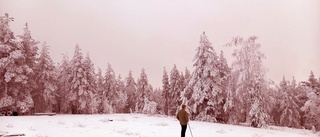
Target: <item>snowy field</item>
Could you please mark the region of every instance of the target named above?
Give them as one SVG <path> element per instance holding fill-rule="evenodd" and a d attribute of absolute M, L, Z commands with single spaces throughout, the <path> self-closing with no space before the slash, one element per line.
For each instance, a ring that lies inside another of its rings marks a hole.
<path fill-rule="evenodd" d="M 26 116 L 10 117 L 4 116 L 0 117 L 0 134 L 11 133 L 9 134 L 18 133 L 22 133 L 29 137 L 180 137 L 180 126 L 178 121 L 174 117 L 158 116 L 153 116 L 137 114 L 105 114 L 103 115 L 66 115 L 44 116 Z M 267 129 L 262 129 L 247 127 L 223 124 L 212 123 L 193 121 L 191 121 L 190 124 L 193 135 L 193 137 L 318 137 L 320 134 L 313 134 L 310 130 L 297 129 L 293 129 L 281 127 L 270 127 Z M 191 137 L 190 131 L 188 126 L 186 137 Z"/>

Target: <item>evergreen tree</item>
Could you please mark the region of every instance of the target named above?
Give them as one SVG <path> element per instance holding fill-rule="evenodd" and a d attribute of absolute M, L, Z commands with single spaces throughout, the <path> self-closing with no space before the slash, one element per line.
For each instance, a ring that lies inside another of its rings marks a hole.
<path fill-rule="evenodd" d="M 26 82 L 29 84 L 24 84 L 20 86 L 20 92 L 23 90 L 25 98 L 31 98 L 33 93 L 37 85 L 35 80 L 34 77 L 36 77 L 35 70 L 36 58 L 38 49 L 37 45 L 39 42 L 34 40 L 31 35 L 31 31 L 30 31 L 27 23 L 26 22 L 24 30 L 23 35 L 18 35 L 17 37 L 21 39 L 21 49 L 20 47 L 21 52 L 24 56 L 22 66 L 23 67 L 20 67 L 25 69 L 24 75 L 26 76 Z M 25 96 L 26 95 L 28 95 L 29 96 Z"/>
<path fill-rule="evenodd" d="M 309 129 L 313 129 L 319 131 L 320 129 L 320 119 L 319 121 L 320 113 L 320 90 L 320 83 L 315 77 L 312 71 L 311 73 L 308 80 L 308 81 L 303 82 L 305 91 L 307 91 L 307 100 L 301 110 L 305 112 L 305 118 L 304 127 L 305 127 Z"/>
<path fill-rule="evenodd" d="M 166 116 L 167 115 L 169 114 L 169 92 L 170 88 L 168 75 L 166 70 L 164 67 L 162 82 L 162 97 L 164 102 L 163 105 L 163 110 Z"/>
<path fill-rule="evenodd" d="M 280 121 L 281 111 L 280 109 L 282 101 L 283 95 L 283 93 L 280 89 L 279 91 L 279 86 L 273 84 L 273 85 L 270 86 L 274 88 L 270 88 L 269 96 L 272 98 L 270 102 L 268 103 L 270 103 L 272 107 L 270 113 L 269 112 L 270 116 L 270 123 L 277 126 L 280 126 Z"/>
<path fill-rule="evenodd" d="M 182 105 L 183 101 L 184 100 L 188 98 L 189 100 L 191 97 L 191 93 L 190 95 L 191 91 L 190 93 L 191 87 L 190 89 L 191 85 L 188 89 L 187 87 L 191 77 L 190 71 L 186 68 L 185 70 L 185 74 L 184 76 L 182 72 L 180 76 L 181 87 L 181 91 L 179 99 L 179 107 Z M 188 95 L 184 93 L 189 93 L 189 95 Z M 188 92 L 185 91 L 190 91 Z M 179 110 L 179 108 L 177 109 Z"/>
<path fill-rule="evenodd" d="M 170 87 L 168 99 L 168 104 L 170 104 L 169 109 L 169 115 L 175 115 L 178 107 L 179 107 L 179 103 L 180 97 L 181 87 L 179 71 L 178 72 L 177 68 L 175 64 L 172 70 L 171 69 L 170 78 Z"/>
<path fill-rule="evenodd" d="M 223 53 L 221 50 L 221 53 L 219 57 L 219 74 L 221 86 L 224 94 L 225 93 L 226 93 L 227 88 L 230 81 L 231 71 L 230 67 L 228 66 L 226 58 L 225 58 Z"/>
<path fill-rule="evenodd" d="M 291 84 L 290 84 L 288 80 L 287 82 L 283 76 L 283 79 L 280 84 L 280 89 L 279 89 L 282 93 L 282 97 L 279 110 L 281 112 L 279 124 L 282 126 L 286 126 L 290 127 L 299 128 L 300 126 L 300 120 L 299 107 L 296 103 L 297 98 L 294 95 L 294 93 L 296 89 L 296 84 L 294 78 Z"/>
<path fill-rule="evenodd" d="M 116 112 L 119 113 L 124 113 L 125 111 L 126 103 L 128 98 L 127 93 L 123 90 L 125 90 L 125 85 L 123 81 L 122 80 L 121 76 L 119 75 L 116 82 L 116 89 L 117 97 L 116 97 L 117 99 L 115 100 L 116 108 Z"/>
<path fill-rule="evenodd" d="M 18 48 L 19 44 L 16 42 L 14 42 L 15 36 L 14 38 L 14 33 L 10 30 L 9 25 L 10 22 L 14 20 L 11 16 L 10 18 L 7 12 L 5 16 L 1 16 L 0 19 L 0 49 L 0 88 L 3 92 L 0 95 L 0 108 L 6 107 L 14 105 L 15 101 L 16 92 L 12 91 L 11 89 L 11 85 L 15 84 L 14 83 L 11 79 L 16 75 L 12 72 L 15 67 L 15 60 L 22 58 L 21 51 L 16 51 Z"/>
<path fill-rule="evenodd" d="M 57 99 L 58 103 L 58 107 L 59 106 L 57 111 L 58 111 L 61 113 L 72 113 L 71 110 L 71 102 L 70 104 L 71 98 L 71 91 L 70 93 L 71 86 L 70 82 L 71 76 L 71 71 L 70 62 L 67 55 L 65 53 L 63 56 L 63 59 L 59 65 L 57 71 L 58 77 L 57 88 L 58 86 L 57 92 L 59 96 Z"/>
<path fill-rule="evenodd" d="M 137 94 L 136 107 L 135 112 L 142 113 L 146 103 L 149 101 L 149 96 L 147 95 L 149 95 L 151 91 L 150 87 L 148 83 L 148 79 L 146 73 L 145 74 L 145 69 L 142 69 L 140 76 L 137 82 Z"/>
<path fill-rule="evenodd" d="M 176 110 L 179 111 L 180 107 L 182 104 L 182 97 L 181 97 L 184 90 L 188 83 L 187 82 L 186 78 L 182 72 L 180 72 L 179 85 L 179 93 L 177 95 L 177 101 L 176 99 L 177 103 L 178 103 L 176 107 L 177 107 Z"/>
<path fill-rule="evenodd" d="M 126 110 L 127 108 L 126 112 L 129 113 L 129 112 L 131 113 L 135 110 L 136 94 L 136 84 L 134 79 L 132 75 L 132 71 L 130 70 L 128 75 L 126 79 L 125 86 L 125 90 L 127 93 L 128 99 L 126 105 Z"/>
<path fill-rule="evenodd" d="M 90 100 L 90 94 L 92 94 L 92 93 L 88 88 L 89 85 L 88 80 L 86 76 L 87 73 L 85 69 L 84 61 L 82 53 L 80 48 L 79 45 L 76 45 L 74 55 L 70 63 L 71 68 L 70 83 L 70 97 L 72 113 L 75 114 L 89 113 L 88 110 L 88 103 Z"/>
<path fill-rule="evenodd" d="M 104 89 L 103 100 L 103 112 L 106 113 L 114 113 L 116 110 L 116 102 L 115 102 L 117 99 L 116 86 L 116 82 L 115 73 L 112 68 L 110 64 L 108 62 L 108 64 L 104 79 L 105 80 L 104 85 L 105 91 Z"/>
<path fill-rule="evenodd" d="M 98 113 L 102 113 L 103 111 L 103 103 L 102 105 L 104 90 L 104 77 L 102 76 L 102 72 L 100 68 L 98 68 L 98 73 L 96 75 L 96 84 L 97 90 L 96 88 L 97 94 L 97 98 L 96 98 L 98 102 L 99 106 L 98 104 Z"/>
<path fill-rule="evenodd" d="M 37 81 L 37 88 L 34 93 L 33 97 L 35 105 L 35 112 L 53 112 L 54 110 L 54 105 L 56 104 L 56 100 L 57 92 L 56 94 L 57 85 L 56 87 L 57 75 L 55 69 L 56 69 L 52 60 L 49 54 L 49 46 L 46 45 L 46 42 L 44 42 L 42 48 L 42 49 L 35 68 L 36 74 L 35 81 Z"/>
<path fill-rule="evenodd" d="M 90 57 L 89 53 L 87 53 L 87 55 L 83 62 L 85 74 L 85 77 L 86 81 L 84 89 L 87 91 L 88 95 L 86 95 L 82 96 L 85 103 L 86 104 L 85 109 L 85 113 L 91 113 L 89 114 L 98 113 L 99 110 L 100 100 L 99 96 L 97 92 L 96 75 L 94 71 L 94 65 L 91 60 Z"/>
<path fill-rule="evenodd" d="M 224 109 L 225 103 L 226 103 L 226 99 L 228 94 L 228 86 L 230 86 L 231 72 L 231 70 L 228 65 L 227 62 L 226 58 L 225 58 L 223 53 L 222 50 L 218 59 L 219 63 L 218 64 L 219 76 L 219 80 L 218 82 L 220 87 L 222 91 L 220 97 L 219 95 L 220 99 L 218 106 L 216 110 L 217 112 L 218 110 L 219 114 L 217 117 L 217 120 L 220 122 L 224 123 L 228 122 L 228 118 L 229 116 Z"/>
<path fill-rule="evenodd" d="M 308 99 L 308 93 L 309 89 L 303 84 L 305 82 L 299 82 L 299 83 L 296 89 L 296 92 L 294 92 L 294 95 L 297 99 L 296 103 L 297 103 L 299 110 L 300 118 L 300 122 L 299 122 L 301 127 L 308 127 L 306 126 L 305 125 L 307 121 L 307 118 L 306 113 L 302 108 L 305 104 Z"/>
<path fill-rule="evenodd" d="M 85 76 L 88 82 L 88 88 L 87 86 L 88 90 L 89 90 L 94 93 L 97 93 L 96 75 L 95 72 L 94 65 L 90 58 L 90 54 L 88 53 L 87 52 L 86 58 L 85 58 L 83 63 L 85 72 L 86 72 L 86 75 Z"/>
<path fill-rule="evenodd" d="M 198 120 L 209 121 L 217 121 L 216 116 L 220 113 L 214 110 L 218 109 L 218 105 L 224 100 L 221 98 L 222 90 L 220 86 L 219 68 L 218 67 L 219 63 L 218 58 L 211 43 L 204 32 L 200 38 L 200 43 L 195 56 L 193 66 L 196 68 L 192 74 L 191 79 L 184 91 L 183 96 L 184 100 L 190 107 L 190 112 L 193 118 Z"/>
<path fill-rule="evenodd" d="M 25 61 L 26 65 L 27 65 L 32 69 L 33 69 L 36 63 L 35 61 L 36 59 L 38 49 L 37 45 L 39 42 L 34 40 L 31 35 L 31 31 L 30 31 L 27 23 L 26 22 L 23 35 L 16 36 L 23 40 L 21 42 L 22 48 L 22 52 L 25 56 Z M 32 80 L 31 78 L 30 80 Z"/>
<path fill-rule="evenodd" d="M 34 48 L 38 42 L 32 39 L 30 32 L 27 25 L 24 29 L 24 33 L 23 36 L 19 36 L 17 37 L 22 38 L 22 42 L 16 42 L 12 40 L 14 39 L 13 32 L 9 28 L 9 22 L 13 21 L 13 18 L 10 18 L 8 14 L 4 14 L 6 15 L 2 17 L 1 16 L 0 31 L 1 46 L 1 52 L 0 69 L 0 73 L 3 77 L 0 82 L 4 90 L 3 94 L 0 100 L 0 106 L 9 106 L 13 105 L 17 108 L 20 113 L 30 113 L 34 103 L 31 95 L 31 91 L 35 89 L 35 83 L 33 78 L 35 73 L 34 72 L 34 68 L 35 60 L 29 60 L 32 58 L 34 59 L 37 53 L 37 48 Z"/>

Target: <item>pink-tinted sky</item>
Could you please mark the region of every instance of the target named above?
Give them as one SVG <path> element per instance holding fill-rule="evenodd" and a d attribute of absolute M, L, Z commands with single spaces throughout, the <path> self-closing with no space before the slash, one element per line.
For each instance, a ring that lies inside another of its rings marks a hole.
<path fill-rule="evenodd" d="M 265 67 L 269 69 L 267 77 L 278 83 L 284 75 L 289 81 L 294 76 L 298 81 L 305 80 L 309 77 L 311 69 L 318 78 L 320 75 L 320 0 L 314 0 L 206 0 L 112 0 L 0 0 L 0 14 L 8 13 L 16 20 L 9 25 L 16 35 L 21 35 L 26 21 L 29 25 L 33 38 L 41 42 L 40 47 L 45 40 L 50 48 L 50 55 L 56 63 L 62 61 L 62 53 L 66 53 L 72 58 L 75 45 L 79 44 L 85 56 L 88 51 L 96 67 L 100 67 L 104 72 L 109 62 L 117 75 L 121 74 L 122 78 L 127 77 L 129 70 L 132 69 L 135 79 L 139 76 L 142 68 L 145 68 L 150 83 L 155 87 L 160 87 L 164 66 L 169 73 L 175 63 L 180 71 L 184 71 L 186 67 L 192 71 L 193 59 L 197 47 L 199 43 L 200 34 L 205 30 L 217 53 L 224 51 L 230 66 L 232 59 L 230 55 L 233 49 L 223 46 L 235 36 L 247 37 L 253 35 L 259 36 L 258 42 L 262 45 L 262 50 L 267 58 L 264 63 Z"/>

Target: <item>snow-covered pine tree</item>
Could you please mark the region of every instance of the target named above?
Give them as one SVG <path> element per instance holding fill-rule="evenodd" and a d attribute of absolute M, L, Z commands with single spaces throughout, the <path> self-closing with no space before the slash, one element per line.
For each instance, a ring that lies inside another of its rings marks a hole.
<path fill-rule="evenodd" d="M 169 111 L 169 115 L 175 115 L 177 110 L 178 107 L 179 109 L 179 104 L 181 88 L 180 75 L 178 70 L 175 64 L 174 65 L 174 66 L 170 73 L 170 86 L 168 100 Z"/>
<path fill-rule="evenodd" d="M 221 95 L 219 101 L 219 103 L 217 111 L 219 111 L 219 115 L 216 117 L 218 117 L 218 121 L 224 123 L 228 122 L 228 117 L 229 117 L 228 113 L 225 112 L 223 106 L 224 108 L 224 104 L 225 105 L 228 92 L 227 92 L 229 84 L 230 86 L 231 70 L 229 66 L 228 66 L 226 58 L 225 58 L 223 53 L 222 50 L 218 59 L 219 63 L 218 67 L 219 73 L 219 80 L 221 80 L 217 83 L 220 83 L 221 91 L 222 89 Z"/>
<path fill-rule="evenodd" d="M 87 83 L 85 83 L 85 89 L 89 95 L 90 96 L 83 96 L 84 103 L 85 101 L 86 103 L 86 113 L 92 114 L 97 113 L 98 113 L 99 109 L 100 102 L 100 98 L 97 92 L 97 85 L 96 81 L 97 81 L 95 72 L 94 68 L 94 64 L 92 62 L 90 58 L 90 54 L 88 52 L 83 62 L 85 74 L 85 78 L 87 81 Z"/>
<path fill-rule="evenodd" d="M 90 100 L 90 96 L 91 92 L 88 88 L 88 80 L 86 79 L 86 75 L 87 73 L 85 69 L 83 55 L 79 46 L 80 45 L 76 45 L 74 55 L 70 63 L 71 69 L 71 73 L 69 81 L 70 81 L 70 97 L 72 112 L 73 114 L 77 114 L 88 113 L 88 103 Z"/>
<path fill-rule="evenodd" d="M 45 41 L 42 46 L 42 47 L 39 58 L 37 59 L 37 63 L 35 67 L 36 75 L 35 80 L 37 83 L 36 90 L 34 91 L 33 98 L 35 105 L 35 112 L 53 112 L 54 110 L 54 105 L 56 104 L 56 100 L 57 92 L 56 94 L 57 87 L 56 83 L 57 79 L 56 69 L 52 60 L 49 53 L 49 46 L 46 45 Z"/>
<path fill-rule="evenodd" d="M 148 96 L 150 91 L 151 93 L 150 85 L 149 87 L 147 75 L 145 72 L 145 68 L 144 70 L 143 68 L 140 74 L 140 76 L 137 82 L 137 90 L 136 94 L 137 92 L 136 108 L 135 112 L 139 113 L 143 113 L 144 108 L 146 103 L 148 103 L 145 101 L 149 101 L 149 97 Z M 145 112 L 147 111 L 146 109 Z"/>
<path fill-rule="evenodd" d="M 58 76 L 57 87 L 57 92 L 59 96 L 58 95 L 57 101 L 57 105 L 59 106 L 57 111 L 61 113 L 72 113 L 70 103 L 72 95 L 71 97 L 70 87 L 71 89 L 70 83 L 71 71 L 70 62 L 67 55 L 65 54 L 63 55 L 63 59 L 61 62 L 58 66 L 57 72 Z"/>
<path fill-rule="evenodd" d="M 99 105 L 98 106 L 98 113 L 102 113 L 103 111 L 103 107 L 102 103 L 103 99 L 104 85 L 104 77 L 102 75 L 102 71 L 99 67 L 98 70 L 98 71 L 96 75 L 96 84 L 97 90 L 96 88 L 97 94 L 97 100 Z"/>
<path fill-rule="evenodd" d="M 136 95 L 136 84 L 134 79 L 132 75 L 132 71 L 130 70 L 125 82 L 125 90 L 127 93 L 128 98 L 126 104 L 127 104 L 126 107 L 126 113 L 131 113 L 135 111 Z"/>
<path fill-rule="evenodd" d="M 319 120 L 320 114 L 320 81 L 317 80 L 314 75 L 312 70 L 308 80 L 308 81 L 303 82 L 304 88 L 306 92 L 307 90 L 307 96 L 308 98 L 301 110 L 305 112 L 305 118 L 304 127 L 310 129 L 314 129 L 318 131 L 320 131 L 320 118 Z"/>
<path fill-rule="evenodd" d="M 187 91 L 187 86 L 191 78 L 191 76 L 190 72 L 186 67 L 185 70 L 185 74 L 184 76 L 182 72 L 180 76 L 182 76 L 184 77 L 179 79 L 181 79 L 180 81 L 182 82 L 181 86 L 182 84 L 181 90 L 182 88 L 180 95 L 179 100 L 180 98 L 179 103 L 179 107 L 181 106 L 184 100 L 189 99 L 191 98 L 191 94 L 190 93 L 192 92 L 188 92 L 190 94 L 188 95 L 185 94 Z M 190 91 L 190 86 L 189 89 L 188 91 Z M 178 109 L 179 111 L 179 108 Z"/>
<path fill-rule="evenodd" d="M 306 112 L 305 111 L 301 109 L 304 105 L 308 99 L 308 91 L 305 85 L 304 84 L 303 80 L 302 82 L 299 82 L 297 88 L 296 87 L 296 92 L 294 94 L 297 99 L 297 102 L 296 102 L 298 106 L 300 115 L 300 125 L 301 127 L 305 127 L 306 119 L 307 117 L 305 116 Z"/>
<path fill-rule="evenodd" d="M 34 69 L 34 67 L 36 64 L 36 56 L 39 54 L 37 53 L 38 49 L 37 44 L 39 44 L 39 41 L 35 41 L 32 37 L 31 35 L 31 31 L 30 31 L 27 23 L 26 22 L 23 35 L 19 35 L 16 37 L 18 37 L 22 40 L 21 42 L 22 48 L 22 52 L 25 56 L 25 62 L 27 66 L 29 66 L 30 69 Z M 35 83 L 34 79 L 28 79 L 29 84 L 30 84 L 29 86 L 32 86 L 35 85 Z M 29 73 L 28 77 L 33 77 L 35 73 L 34 71 L 33 73 Z M 25 87 L 27 88 L 31 88 L 30 90 L 32 90 L 32 88 L 33 87 Z M 31 84 L 31 83 L 34 84 L 32 85 Z"/>
<path fill-rule="evenodd" d="M 278 87 L 280 86 L 276 86 L 273 82 L 273 84 L 269 86 L 273 88 L 268 89 L 270 90 L 269 95 L 272 99 L 270 101 L 271 107 L 272 105 L 271 110 L 269 114 L 270 116 L 270 124 L 278 126 L 280 126 L 280 122 L 281 110 L 280 112 L 281 102 L 282 104 L 281 99 L 283 98 L 283 94 L 282 91 L 280 91 Z"/>
<path fill-rule="evenodd" d="M 182 96 L 183 102 L 187 104 L 190 109 L 191 117 L 198 120 L 209 121 L 216 122 L 216 116 L 220 113 L 217 110 L 220 103 L 221 99 L 222 90 L 220 86 L 219 68 L 218 67 L 219 64 L 218 57 L 215 52 L 211 42 L 208 40 L 207 36 L 204 32 L 200 37 L 200 43 L 195 56 L 193 66 L 196 68 L 192 74 L 190 81 L 184 91 Z"/>
<path fill-rule="evenodd" d="M 179 93 L 177 97 L 178 100 L 176 100 L 178 104 L 177 103 L 176 110 L 177 112 L 176 113 L 180 110 L 182 103 L 182 99 L 181 97 L 182 93 L 187 85 L 188 84 L 186 78 L 183 73 L 184 72 L 180 72 L 180 76 L 179 81 L 180 85 L 179 83 Z"/>
<path fill-rule="evenodd" d="M 162 82 L 162 98 L 164 103 L 163 104 L 163 110 L 165 115 L 168 115 L 169 113 L 169 92 L 170 88 L 168 75 L 166 70 L 164 66 L 164 68 Z"/>
<path fill-rule="evenodd" d="M 6 12 L 5 16 L 2 16 L 0 26 L 1 52 L 0 69 L 0 73 L 3 77 L 0 82 L 4 90 L 2 99 L 0 99 L 1 105 L 3 101 L 5 106 L 10 106 L 14 105 L 20 113 L 31 113 L 31 108 L 35 105 L 31 96 L 31 92 L 34 88 L 36 86 L 33 78 L 34 76 L 34 70 L 35 58 L 37 54 L 37 48 L 34 48 L 38 42 L 32 39 L 30 32 L 27 25 L 24 29 L 24 33 L 23 36 L 19 36 L 17 37 L 22 38 L 22 42 L 13 41 L 14 38 L 13 33 L 9 28 L 9 22 L 13 21 L 13 18 L 10 18 Z M 32 58 L 34 60 L 29 60 Z"/>
<path fill-rule="evenodd" d="M 226 58 L 224 56 L 223 52 L 221 51 L 220 55 L 218 61 L 219 59 L 219 73 L 221 82 L 221 86 L 224 93 L 225 93 L 229 83 L 231 73 L 231 69 L 228 65 Z"/>
<path fill-rule="evenodd" d="M 116 112 L 119 113 L 124 113 L 126 108 L 124 107 L 126 107 L 126 103 L 128 99 L 128 97 L 127 92 L 123 91 L 125 90 L 125 85 L 121 77 L 121 75 L 119 75 L 116 82 L 116 91 L 117 95 L 116 99 L 117 98 L 115 103 L 116 105 Z"/>
<path fill-rule="evenodd" d="M 282 94 L 282 98 L 280 102 L 280 106 L 279 111 L 281 112 L 280 115 L 280 119 L 279 124 L 282 126 L 286 126 L 295 128 L 299 128 L 300 126 L 300 120 L 299 107 L 296 103 L 297 99 L 294 95 L 295 89 L 296 91 L 296 86 L 294 78 L 293 79 L 292 83 L 290 85 L 290 82 L 285 80 L 285 77 L 282 78 L 284 79 L 280 82 L 280 86 L 279 89 Z"/>
<path fill-rule="evenodd" d="M 261 61 L 266 58 L 260 50 L 261 45 L 255 42 L 257 38 L 256 36 L 252 36 L 245 40 L 239 37 L 234 38 L 227 46 L 239 47 L 239 49 L 236 49 L 232 55 L 237 59 L 232 63 L 233 74 L 235 79 L 236 77 L 235 89 L 234 93 L 241 103 L 236 105 L 242 105 L 241 108 L 242 108 L 239 115 L 242 115 L 243 118 L 239 119 L 243 122 L 251 123 L 251 126 L 258 127 L 267 126 L 269 117 L 267 110 L 269 107 L 267 97 L 268 83 L 265 77 L 266 71 Z"/>
<path fill-rule="evenodd" d="M 299 116 L 294 117 L 297 118 L 296 120 L 298 124 L 299 125 L 297 127 L 301 128 L 302 126 L 302 124 L 301 119 L 302 121 L 301 112 L 302 112 L 300 108 L 301 108 L 302 105 L 301 104 L 300 95 L 302 94 L 300 93 L 301 91 L 299 83 L 298 85 L 296 80 L 295 77 L 293 77 L 291 83 L 290 87 L 292 90 L 292 94 L 294 101 L 293 103 L 296 105 L 296 109 L 298 110 L 296 110 Z"/>
<path fill-rule="evenodd" d="M 15 73 L 10 72 L 12 68 L 15 68 L 15 60 L 16 60 L 22 57 L 21 53 L 18 49 L 19 44 L 16 42 L 14 42 L 15 36 L 14 38 L 14 33 L 10 30 L 9 25 L 10 22 L 14 20 L 11 16 L 10 18 L 7 12 L 5 16 L 1 16 L 0 19 L 0 87 L 2 91 L 0 95 L 0 108 L 7 107 L 14 105 L 15 101 L 16 91 L 15 93 L 12 89 L 11 91 L 11 85 L 15 83 L 10 80 L 14 77 Z"/>
<path fill-rule="evenodd" d="M 86 72 L 86 75 L 85 76 L 88 82 L 89 87 L 87 87 L 91 92 L 96 93 L 97 93 L 96 77 L 94 65 L 90 58 L 90 55 L 88 51 L 87 54 L 85 58 L 83 63 L 85 72 Z"/>
<path fill-rule="evenodd" d="M 26 77 L 27 84 L 25 84 L 21 85 L 21 86 L 20 92 L 26 92 L 21 94 L 26 94 L 23 96 L 30 94 L 31 96 L 29 97 L 32 97 L 31 92 L 33 95 L 33 92 L 35 89 L 37 85 L 37 84 L 34 78 L 36 73 L 35 72 L 36 57 L 38 54 L 38 49 L 37 45 L 39 42 L 34 40 L 31 35 L 31 31 L 30 31 L 27 23 L 26 22 L 24 30 L 23 35 L 18 35 L 17 37 L 21 39 L 21 49 L 23 56 L 24 54 L 24 59 L 22 69 L 23 67 L 26 71 L 22 74 L 25 74 L 27 78 Z M 23 97 L 26 98 L 30 98 L 28 97 Z"/>
<path fill-rule="evenodd" d="M 116 110 L 115 106 L 116 106 L 117 95 L 116 90 L 116 79 L 114 70 L 112 68 L 111 64 L 108 63 L 108 64 L 105 75 L 104 80 L 105 80 L 104 85 L 103 103 L 103 112 L 106 113 L 114 113 Z"/>

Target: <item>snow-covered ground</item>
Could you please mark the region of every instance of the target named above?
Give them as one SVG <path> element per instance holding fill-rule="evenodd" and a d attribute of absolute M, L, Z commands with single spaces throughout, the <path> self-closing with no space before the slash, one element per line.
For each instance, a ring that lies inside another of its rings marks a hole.
<path fill-rule="evenodd" d="M 174 117 L 158 116 L 153 116 L 138 114 L 105 114 L 103 115 L 66 115 L 44 116 L 24 116 L 10 117 L 4 116 L 0 117 L 0 134 L 9 133 L 22 133 L 29 137 L 180 137 L 180 126 L 178 121 Z M 193 135 L 193 137 L 318 137 L 320 134 L 314 134 L 308 130 L 284 128 L 285 127 L 270 127 L 267 129 L 262 129 L 240 126 L 195 121 L 191 121 L 190 124 Z M 190 131 L 188 126 L 186 137 L 191 137 Z"/>

